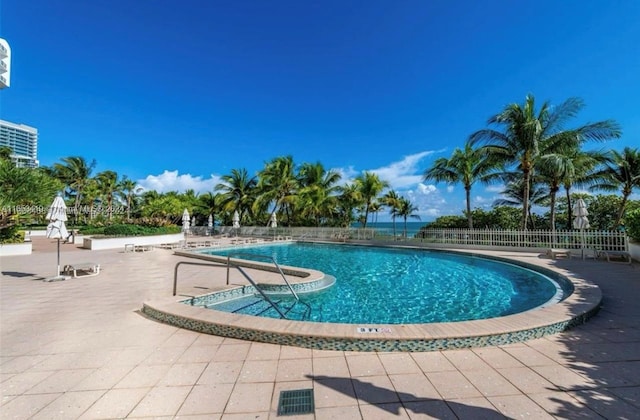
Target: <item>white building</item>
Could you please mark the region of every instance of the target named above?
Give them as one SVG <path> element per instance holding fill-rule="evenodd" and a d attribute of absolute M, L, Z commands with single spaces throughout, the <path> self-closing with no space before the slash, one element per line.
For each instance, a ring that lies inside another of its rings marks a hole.
<path fill-rule="evenodd" d="M 4 120 L 0 120 L 0 146 L 7 146 L 12 149 L 11 159 L 18 167 L 38 167 L 39 163 L 37 159 L 38 129 L 22 124 L 15 124 Z"/>
<path fill-rule="evenodd" d="M 11 50 L 9 45 L 6 40 L 0 38 L 0 89 L 6 88 L 10 86 L 11 66 Z"/>

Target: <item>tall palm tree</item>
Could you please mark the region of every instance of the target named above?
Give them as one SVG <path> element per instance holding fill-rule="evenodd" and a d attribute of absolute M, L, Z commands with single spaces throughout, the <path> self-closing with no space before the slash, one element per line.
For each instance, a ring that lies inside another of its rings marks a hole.
<path fill-rule="evenodd" d="M 364 203 L 365 209 L 364 211 L 363 228 L 366 228 L 368 217 L 374 202 L 378 196 L 384 189 L 389 187 L 389 181 L 381 180 L 378 175 L 372 172 L 366 171 L 354 179 L 354 184 L 355 183 Z"/>
<path fill-rule="evenodd" d="M 320 226 L 322 220 L 327 220 L 335 213 L 337 202 L 336 196 L 338 192 L 337 182 L 341 180 L 341 175 L 337 172 L 333 170 L 326 171 L 322 163 L 318 162 L 314 164 L 303 163 L 298 170 L 298 202 L 296 207 L 301 209 L 301 215 L 305 217 L 310 217 L 316 226 Z"/>
<path fill-rule="evenodd" d="M 640 149 L 634 149 L 629 147 L 625 147 L 622 153 L 612 150 L 605 164 L 604 168 L 594 174 L 595 177 L 602 180 L 592 185 L 590 189 L 595 190 L 616 191 L 621 189 L 622 195 L 622 200 L 615 223 L 616 228 L 620 226 L 625 211 L 629 196 L 632 194 L 634 188 L 640 188 Z"/>
<path fill-rule="evenodd" d="M 251 210 L 254 199 L 255 190 L 257 182 L 255 177 L 250 177 L 246 169 L 241 169 L 232 169 L 230 174 L 221 176 L 221 182 L 216 185 L 214 190 L 222 192 L 220 200 L 220 204 L 223 210 L 227 213 L 228 217 L 227 223 L 230 219 L 231 215 L 234 211 L 238 211 L 242 221 L 244 216 L 247 212 L 251 218 Z"/>
<path fill-rule="evenodd" d="M 278 212 L 283 211 L 287 216 L 287 221 L 290 226 L 293 216 L 293 206 L 297 198 L 299 183 L 295 171 L 295 165 L 292 156 L 282 156 L 275 158 L 266 164 L 263 170 L 259 172 L 257 185 L 259 194 L 254 205 L 257 209 L 261 208 L 265 209 L 273 205 L 274 209 L 273 212 Z"/>
<path fill-rule="evenodd" d="M 127 210 L 127 220 L 131 220 L 131 211 L 132 207 L 136 200 L 137 196 L 142 190 L 142 189 L 135 181 L 130 179 L 125 175 L 120 182 L 120 188 L 122 195 L 122 199 L 126 202 Z"/>
<path fill-rule="evenodd" d="M 120 192 L 120 186 L 118 180 L 118 175 L 115 171 L 107 170 L 97 174 L 95 178 L 97 182 L 99 190 L 106 204 L 107 216 L 110 221 L 113 216 L 113 211 L 114 199 Z"/>
<path fill-rule="evenodd" d="M 360 191 L 358 187 L 355 183 L 348 183 L 339 187 L 339 194 L 337 198 L 338 202 L 337 204 L 338 212 L 339 225 L 345 227 L 349 227 L 354 220 L 354 212 L 359 206 L 363 205 L 363 199 Z"/>
<path fill-rule="evenodd" d="M 84 157 L 76 156 L 62 158 L 62 163 L 55 163 L 53 167 L 53 171 L 56 177 L 67 185 L 69 195 L 74 196 L 74 207 L 75 221 L 77 221 L 83 190 L 91 177 L 91 174 L 96 165 L 96 161 L 87 162 Z"/>
<path fill-rule="evenodd" d="M 420 220 L 420 216 L 414 212 L 419 210 L 417 206 L 413 205 L 407 198 L 401 197 L 399 201 L 398 211 L 397 209 L 398 216 L 402 217 L 404 222 L 404 231 L 403 235 L 406 239 L 407 235 L 407 218 L 411 217 L 415 219 Z"/>
<path fill-rule="evenodd" d="M 476 181 L 487 183 L 495 177 L 493 170 L 497 168 L 498 164 L 489 156 L 482 152 L 478 149 L 474 149 L 470 141 L 467 141 L 463 149 L 456 148 L 450 158 L 439 158 L 435 160 L 431 168 L 427 169 L 422 176 L 425 181 L 433 180 L 437 182 L 446 182 L 450 184 L 462 183 L 464 187 L 466 196 L 466 214 L 469 228 L 473 229 L 473 219 L 471 209 L 471 191 L 472 187 Z"/>
<path fill-rule="evenodd" d="M 506 175 L 507 182 L 505 188 L 501 193 L 503 197 L 494 201 L 492 206 L 501 206 L 522 207 L 525 202 L 525 187 L 524 182 L 521 178 L 517 178 L 514 173 Z M 527 224 L 531 223 L 533 229 L 535 229 L 535 222 L 532 216 L 532 209 L 533 205 L 545 205 L 548 201 L 549 197 L 546 191 L 540 187 L 539 183 L 535 182 L 529 189 L 527 196 Z"/>
<path fill-rule="evenodd" d="M 488 124 L 502 127 L 502 131 L 491 129 L 478 130 L 469 137 L 473 145 L 481 143 L 487 154 L 505 165 L 515 164 L 522 175 L 524 191 L 521 229 L 526 229 L 529 211 L 529 194 L 531 186 L 531 178 L 541 155 L 552 153 L 561 146 L 573 143 L 581 144 L 588 140 L 603 141 L 620 137 L 621 133 L 619 125 L 613 119 L 589 124 L 570 130 L 564 130 L 564 124 L 576 115 L 585 106 L 580 98 L 570 98 L 554 108 L 545 101 L 537 112 L 535 106 L 535 98 L 529 94 L 522 105 L 514 103 L 506 106 L 503 111 L 489 118 Z"/>
<path fill-rule="evenodd" d="M 396 238 L 396 217 L 400 215 L 398 213 L 400 206 L 400 201 L 402 198 L 395 190 L 391 189 L 380 199 L 382 203 L 389 208 L 390 214 L 392 219 L 393 227 L 393 237 Z"/>

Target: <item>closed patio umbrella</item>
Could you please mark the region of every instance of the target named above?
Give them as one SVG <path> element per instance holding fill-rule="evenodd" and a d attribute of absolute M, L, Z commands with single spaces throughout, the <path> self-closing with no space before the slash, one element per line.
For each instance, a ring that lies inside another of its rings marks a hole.
<path fill-rule="evenodd" d="M 211 214 L 208 217 L 208 232 L 212 234 L 213 234 L 213 218 Z"/>
<path fill-rule="evenodd" d="M 274 230 L 274 234 L 273 232 L 274 237 L 274 241 L 275 240 L 277 224 L 277 217 L 275 211 L 274 211 L 271 216 L 270 221 L 270 225 Z"/>
<path fill-rule="evenodd" d="M 190 225 L 190 223 L 189 218 L 190 220 L 189 214 L 187 209 L 185 209 L 183 213 L 182 220 L 182 230 L 185 234 L 188 233 Z"/>
<path fill-rule="evenodd" d="M 582 258 L 584 259 L 585 256 L 584 251 L 584 230 L 590 228 L 588 217 L 588 212 L 586 204 L 583 199 L 579 198 L 576 202 L 573 209 L 573 217 L 574 215 L 573 225 L 574 229 L 580 230 L 581 234 L 581 246 Z"/>
<path fill-rule="evenodd" d="M 59 194 L 54 200 L 47 212 L 46 217 L 50 222 L 47 227 L 46 234 L 47 237 L 57 239 L 57 271 L 55 277 L 47 279 L 47 281 L 66 280 L 68 277 L 60 275 L 60 239 L 66 239 L 68 236 L 68 232 L 64 223 L 68 220 L 66 212 L 67 208 L 62 198 Z"/>
<path fill-rule="evenodd" d="M 240 227 L 240 218 L 237 210 L 235 211 L 234 212 L 232 220 L 233 226 L 233 227 L 236 231 L 236 236 L 238 235 L 238 231 L 237 231 Z"/>

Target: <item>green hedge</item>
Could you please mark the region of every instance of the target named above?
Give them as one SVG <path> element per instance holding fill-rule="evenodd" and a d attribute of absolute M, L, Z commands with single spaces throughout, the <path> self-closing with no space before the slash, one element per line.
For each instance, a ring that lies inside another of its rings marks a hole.
<path fill-rule="evenodd" d="M 82 234 L 91 235 L 120 236 L 145 236 L 180 233 L 182 229 L 178 226 L 166 226 L 158 227 L 134 225 L 135 224 L 117 224 L 101 227 L 88 227 L 80 230 Z"/>
<path fill-rule="evenodd" d="M 631 211 L 626 214 L 625 219 L 625 227 L 630 238 L 636 242 L 640 243 L 640 209 L 636 209 Z"/>

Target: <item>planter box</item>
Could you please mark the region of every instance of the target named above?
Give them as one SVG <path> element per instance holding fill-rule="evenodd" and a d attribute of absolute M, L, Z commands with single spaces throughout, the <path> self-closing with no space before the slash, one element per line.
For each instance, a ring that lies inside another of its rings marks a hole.
<path fill-rule="evenodd" d="M 16 244 L 0 244 L 0 256 L 9 256 L 26 255 L 30 255 L 32 252 L 32 245 L 29 241 L 24 243 Z"/>
<path fill-rule="evenodd" d="M 120 248 L 124 249 L 125 245 L 132 244 L 136 246 L 141 245 L 158 245 L 166 243 L 176 243 L 184 240 L 184 233 L 180 233 L 176 234 L 157 235 L 149 236 L 122 237 L 112 238 L 105 238 L 83 237 L 83 248 L 93 250 L 115 249 Z"/>

